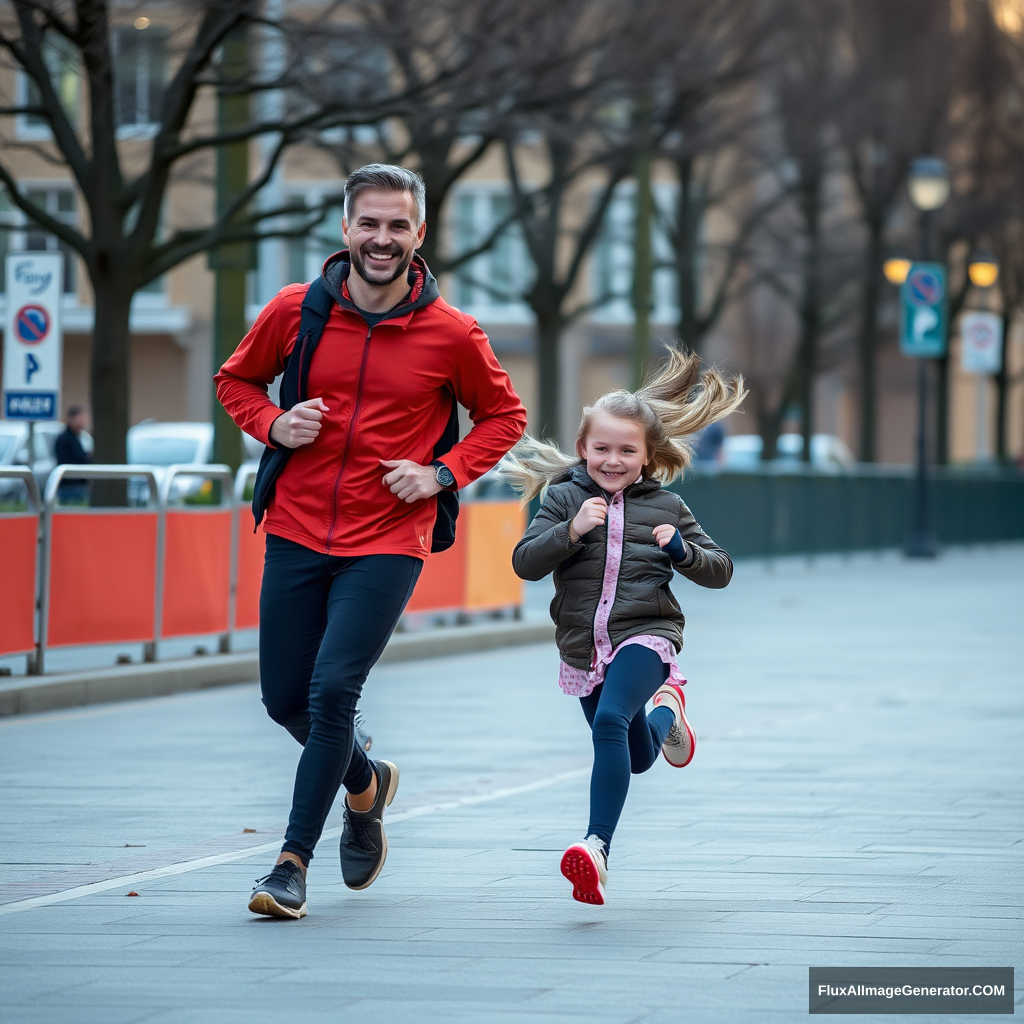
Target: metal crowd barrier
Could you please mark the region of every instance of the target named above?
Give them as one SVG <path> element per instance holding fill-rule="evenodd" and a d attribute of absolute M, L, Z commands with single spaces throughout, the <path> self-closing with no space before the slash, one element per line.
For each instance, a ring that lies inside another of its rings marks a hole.
<path fill-rule="evenodd" d="M 265 533 L 253 529 L 245 495 L 256 471 L 250 466 L 233 473 L 224 465 L 193 464 L 164 467 L 134 465 L 58 466 L 50 475 L 42 502 L 29 469 L 0 467 L 0 498 L 4 479 L 11 479 L 27 490 L 25 507 L 0 512 L 0 656 L 28 654 L 33 673 L 43 673 L 50 648 L 79 645 L 141 643 L 147 660 L 156 660 L 162 640 L 184 637 L 217 636 L 221 652 L 231 651 L 234 632 L 259 626 L 259 597 L 265 550 Z M 408 610 L 470 613 L 522 608 L 523 584 L 512 572 L 510 554 L 525 525 L 525 512 L 514 502 L 468 502 L 462 506 L 456 545 L 428 560 Z M 100 479 L 126 481 L 129 507 L 89 507 L 89 486 Z M 60 503 L 78 483 L 69 504 Z M 184 480 L 204 480 L 198 489 Z"/>
<path fill-rule="evenodd" d="M 0 467 L 0 500 L 23 490 L 26 494 L 25 509 L 16 508 L 21 502 L 10 500 L 10 511 L 0 505 L 0 649 L 0 655 L 30 654 L 35 648 L 35 621 L 38 574 L 38 542 L 40 526 L 41 502 L 37 483 L 31 470 L 24 467 Z"/>

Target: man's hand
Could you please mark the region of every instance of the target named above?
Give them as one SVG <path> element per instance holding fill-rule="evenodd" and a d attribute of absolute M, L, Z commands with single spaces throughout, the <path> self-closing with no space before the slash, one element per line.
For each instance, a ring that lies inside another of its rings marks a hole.
<path fill-rule="evenodd" d="M 607 517 L 607 504 L 604 498 L 595 497 L 585 501 L 570 524 L 569 532 L 571 541 L 575 543 L 579 541 L 580 537 L 589 532 L 597 526 L 605 522 Z"/>
<path fill-rule="evenodd" d="M 279 446 L 295 448 L 312 443 L 318 436 L 323 416 L 329 409 L 319 397 L 297 404 L 277 418 L 270 427 L 269 436 L 272 443 Z"/>
<path fill-rule="evenodd" d="M 663 548 L 674 538 L 676 531 L 676 527 L 667 524 L 663 524 L 652 529 L 659 548 Z"/>
<path fill-rule="evenodd" d="M 433 466 L 422 466 L 410 460 L 381 460 L 381 465 L 391 470 L 383 478 L 383 484 L 402 500 L 408 503 L 419 501 L 439 493 L 442 489 L 436 478 Z"/>

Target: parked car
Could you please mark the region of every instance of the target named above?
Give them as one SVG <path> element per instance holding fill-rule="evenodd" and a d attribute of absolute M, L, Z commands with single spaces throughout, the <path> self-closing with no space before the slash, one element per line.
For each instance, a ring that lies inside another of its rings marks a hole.
<path fill-rule="evenodd" d="M 839 471 L 851 469 L 856 461 L 848 446 L 837 436 L 825 434 L 814 434 L 811 439 L 811 465 L 814 469 L 828 471 Z M 723 446 L 725 470 L 753 470 L 761 466 L 762 438 L 756 434 L 727 435 Z M 777 443 L 777 453 L 773 463 L 776 467 L 799 467 L 803 450 L 803 436 L 796 433 L 784 433 L 779 436 Z"/>
<path fill-rule="evenodd" d="M 213 427 L 211 423 L 195 422 L 159 422 L 147 420 L 130 428 L 127 435 L 127 459 L 129 464 L 165 467 L 178 464 L 204 465 L 213 461 Z M 173 501 L 196 496 L 203 492 L 205 482 L 199 477 L 180 477 L 173 483 L 170 496 Z M 132 504 L 144 504 L 149 500 L 147 483 L 142 479 L 130 481 L 129 497 Z M 243 433 L 245 452 L 249 460 L 258 459 L 264 447 L 259 441 Z M 158 483 L 162 475 L 158 470 Z"/>

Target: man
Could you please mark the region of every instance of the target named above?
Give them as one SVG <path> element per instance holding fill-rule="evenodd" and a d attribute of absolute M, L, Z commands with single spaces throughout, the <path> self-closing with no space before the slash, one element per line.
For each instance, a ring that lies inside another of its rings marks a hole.
<path fill-rule="evenodd" d="M 388 849 L 381 819 L 397 788 L 399 770 L 389 761 L 371 761 L 354 741 L 353 718 L 363 682 L 392 634 L 430 549 L 438 495 L 444 488 L 459 489 L 491 468 L 520 438 L 527 423 L 523 407 L 475 320 L 441 300 L 434 278 L 415 251 L 425 238 L 425 193 L 419 176 L 399 166 L 371 164 L 352 173 L 345 184 L 343 234 L 348 249 L 328 258 L 319 281 L 334 302 L 315 350 L 308 330 L 296 346 L 306 285 L 289 285 L 271 301 L 216 378 L 219 399 L 242 429 L 270 446 L 268 470 L 257 483 L 254 510 L 266 509 L 267 547 L 260 608 L 260 668 L 263 699 L 270 715 L 304 745 L 296 774 L 290 818 L 279 862 L 253 892 L 248 909 L 269 916 L 298 918 L 306 914 L 305 873 L 339 787 L 347 791 L 340 851 L 343 879 L 351 889 L 366 889 L 380 873 Z M 438 461 L 432 453 L 450 421 L 454 400 L 466 407 L 475 426 Z M 267 387 L 289 364 L 295 401 L 285 412 L 269 400 Z"/>
<path fill-rule="evenodd" d="M 86 429 L 87 417 L 84 408 L 79 405 L 72 405 L 68 408 L 65 423 L 65 429 L 55 440 L 54 458 L 57 465 L 81 465 L 90 463 L 93 459 L 82 444 L 81 436 Z M 58 500 L 65 504 L 87 504 L 89 499 L 89 483 L 80 480 L 76 481 L 70 480 L 60 484 L 58 488 Z"/>

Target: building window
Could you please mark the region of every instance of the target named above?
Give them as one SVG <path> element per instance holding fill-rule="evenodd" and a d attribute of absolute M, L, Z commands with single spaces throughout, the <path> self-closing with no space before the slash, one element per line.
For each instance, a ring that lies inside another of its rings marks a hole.
<path fill-rule="evenodd" d="M 531 318 L 529 307 L 520 296 L 530 288 L 533 276 L 533 266 L 518 224 L 513 221 L 501 232 L 488 250 L 460 265 L 455 274 L 456 304 L 462 309 L 481 320 L 516 322 L 528 322 Z M 501 224 L 509 221 L 512 210 L 512 198 L 507 191 L 469 187 L 460 190 L 454 197 L 453 249 L 457 254 L 471 250 L 484 243 Z"/>
<path fill-rule="evenodd" d="M 56 94 L 71 124 L 77 126 L 79 104 L 79 73 L 76 50 L 70 42 L 64 38 L 51 33 L 44 44 L 43 55 Z M 50 134 L 49 120 L 38 114 L 22 114 L 17 117 L 17 131 L 19 136 L 27 138 L 48 138 Z M 22 71 L 19 75 L 19 105 L 30 107 L 40 106 L 42 101 L 38 85 Z"/>
<path fill-rule="evenodd" d="M 113 30 L 112 37 L 115 66 L 115 115 L 119 133 L 123 137 L 152 135 L 158 125 L 166 86 L 168 35 L 165 29 L 150 25 L 144 29 L 121 25 Z"/>
<path fill-rule="evenodd" d="M 24 214 L 14 206 L 9 197 L 0 190 L 0 256 L 5 257 L 7 252 L 36 251 L 58 251 L 64 254 L 63 290 L 66 295 L 74 295 L 77 290 L 77 260 L 75 250 L 41 227 L 28 221 Z M 26 187 L 25 194 L 27 198 L 53 217 L 70 225 L 77 224 L 77 203 L 74 191 L 66 186 Z M 5 279 L 0 275 L 0 291 L 5 291 Z"/>
<path fill-rule="evenodd" d="M 592 262 L 592 286 L 594 301 L 601 303 L 592 316 L 595 320 L 613 323 L 631 323 L 635 317 L 632 303 L 636 202 L 635 184 L 626 182 L 617 189 L 607 210 Z M 676 190 L 670 183 L 657 183 L 652 187 L 656 209 L 652 227 L 652 257 L 655 268 L 652 283 L 652 321 L 656 323 L 674 323 L 678 316 L 677 275 L 673 267 L 673 254 L 670 240 L 663 226 L 672 214 Z"/>

